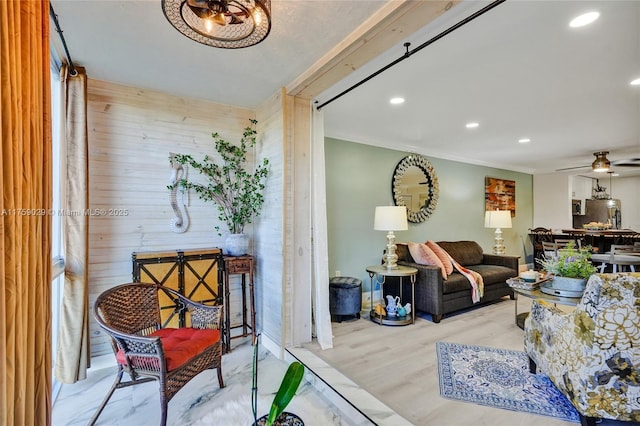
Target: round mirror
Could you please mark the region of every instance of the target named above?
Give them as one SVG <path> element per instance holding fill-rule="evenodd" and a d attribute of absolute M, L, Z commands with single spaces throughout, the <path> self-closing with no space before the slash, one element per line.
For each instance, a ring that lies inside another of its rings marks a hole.
<path fill-rule="evenodd" d="M 417 155 L 411 155 L 402 159 L 396 167 L 393 175 L 392 190 L 394 201 L 396 206 L 407 206 L 407 219 L 413 223 L 420 223 L 426 221 L 435 209 L 438 199 L 438 181 L 433 167 L 429 161 L 424 157 Z"/>

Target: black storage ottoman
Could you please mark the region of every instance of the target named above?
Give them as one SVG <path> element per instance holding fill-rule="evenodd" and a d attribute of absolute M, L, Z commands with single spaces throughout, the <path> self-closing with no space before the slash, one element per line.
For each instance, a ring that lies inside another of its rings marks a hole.
<path fill-rule="evenodd" d="M 334 277 L 330 279 L 329 289 L 331 321 L 336 322 L 341 322 L 345 319 L 356 319 L 360 318 L 360 313 L 362 301 L 362 280 L 350 277 Z"/>

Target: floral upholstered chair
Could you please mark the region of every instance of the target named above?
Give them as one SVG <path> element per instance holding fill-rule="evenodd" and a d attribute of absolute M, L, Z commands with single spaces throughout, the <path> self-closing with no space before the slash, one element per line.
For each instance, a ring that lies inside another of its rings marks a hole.
<path fill-rule="evenodd" d="M 640 422 L 640 273 L 619 273 L 615 274 L 594 274 L 589 279 L 583 296 L 575 310 L 569 313 L 563 312 L 543 300 L 534 300 L 530 315 L 525 322 L 525 350 L 530 360 L 530 371 L 547 375 L 561 392 L 566 395 L 578 412 L 583 425 L 595 425 L 596 418 L 604 418 Z"/>

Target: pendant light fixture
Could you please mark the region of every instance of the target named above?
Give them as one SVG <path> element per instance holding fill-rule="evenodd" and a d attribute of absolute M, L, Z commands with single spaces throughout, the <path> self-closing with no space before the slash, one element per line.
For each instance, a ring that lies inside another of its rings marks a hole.
<path fill-rule="evenodd" d="M 195 41 L 209 46 L 233 49 L 251 46 L 259 43 L 267 37 L 271 28 L 271 0 L 162 0 L 162 8 L 166 18 L 180 33 Z"/>
<path fill-rule="evenodd" d="M 592 164 L 592 170 L 595 172 L 605 172 L 609 171 L 610 167 L 610 161 L 605 156 L 609 153 L 606 151 L 601 152 L 597 152 L 593 155 L 597 157 Z"/>

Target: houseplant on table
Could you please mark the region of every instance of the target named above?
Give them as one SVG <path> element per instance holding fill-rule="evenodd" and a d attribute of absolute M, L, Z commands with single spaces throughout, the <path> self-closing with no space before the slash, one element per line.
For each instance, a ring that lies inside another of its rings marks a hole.
<path fill-rule="evenodd" d="M 251 125 L 245 128 L 239 146 L 233 144 L 225 140 L 217 133 L 212 133 L 216 151 L 220 155 L 221 164 L 216 163 L 215 159 L 206 154 L 202 161 L 196 161 L 192 155 L 184 154 L 177 154 L 169 159 L 183 165 L 188 164 L 206 178 L 204 183 L 189 180 L 184 178 L 167 187 L 171 190 L 180 185 L 184 190 L 193 189 L 202 200 L 215 202 L 218 210 L 218 219 L 225 223 L 230 233 L 227 238 L 226 248 L 227 253 L 234 256 L 246 254 L 248 249 L 248 237 L 243 233 L 245 225 L 251 223 L 254 216 L 259 216 L 264 201 L 263 192 L 268 174 L 268 158 L 258 163 L 254 171 L 247 170 L 246 161 L 248 149 L 255 146 L 257 132 L 254 128 L 258 121 L 251 119 Z M 218 235 L 222 236 L 220 226 L 215 226 Z"/>
<path fill-rule="evenodd" d="M 552 291 L 546 291 L 552 294 L 567 296 L 579 297 L 584 290 L 588 277 L 596 272 L 596 268 L 591 262 L 591 247 L 587 246 L 579 248 L 576 248 L 574 243 L 569 243 L 565 248 L 558 250 L 556 254 L 549 256 L 537 261 L 547 273 L 553 275 L 550 285 Z M 545 287 L 540 288 L 545 293 Z"/>

